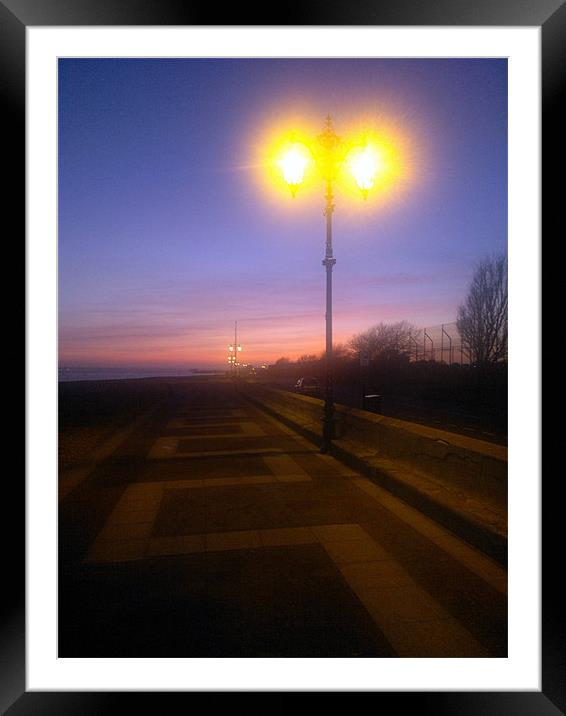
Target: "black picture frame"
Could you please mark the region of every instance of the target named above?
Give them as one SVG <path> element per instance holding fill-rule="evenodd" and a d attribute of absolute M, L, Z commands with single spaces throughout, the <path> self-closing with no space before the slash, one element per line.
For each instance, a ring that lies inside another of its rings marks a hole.
<path fill-rule="evenodd" d="M 222 9 L 223 25 L 290 25 L 541 26 L 542 50 L 543 174 L 545 181 L 543 224 L 550 228 L 558 225 L 560 182 L 551 182 L 549 176 L 560 176 L 558 147 L 565 123 L 559 103 L 566 64 L 566 4 L 564 0 L 400 0 L 380 3 L 370 0 L 351 0 L 347 3 L 318 0 L 280 6 L 277 18 L 254 5 L 235 4 Z M 22 224 L 25 213 L 25 91 L 26 27 L 34 26 L 137 25 L 217 25 L 218 10 L 208 3 L 179 0 L 0 0 L 0 89 L 4 102 L 5 135 L 13 153 L 9 169 L 10 182 L 5 192 L 4 212 L 12 213 L 13 225 Z M 554 550 L 561 540 L 557 486 L 545 483 L 542 520 L 544 544 L 542 586 L 542 689 L 538 692 L 372 692 L 377 707 L 386 707 L 392 698 L 396 707 L 427 714 L 534 714 L 541 716 L 566 712 L 566 661 L 564 643 L 562 593 L 558 585 L 560 558 Z M 144 701 L 144 707 L 169 708 L 171 698 L 189 699 L 192 693 L 27 692 L 25 682 L 25 598 L 24 479 L 4 481 L 5 507 L 22 517 L 11 530 L 3 590 L 5 599 L 0 624 L 0 710 L 13 716 L 28 714 L 101 714 L 135 708 L 132 699 Z"/>

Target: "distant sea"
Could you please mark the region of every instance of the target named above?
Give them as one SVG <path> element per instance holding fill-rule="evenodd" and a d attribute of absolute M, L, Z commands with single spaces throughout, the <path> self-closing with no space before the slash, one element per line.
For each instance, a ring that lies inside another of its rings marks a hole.
<path fill-rule="evenodd" d="M 59 367 L 58 372 L 58 382 L 81 381 L 109 380 L 161 377 L 177 377 L 197 375 L 213 375 L 222 373 L 225 371 L 218 370 L 214 370 L 182 368 L 151 368 L 97 367 Z"/>

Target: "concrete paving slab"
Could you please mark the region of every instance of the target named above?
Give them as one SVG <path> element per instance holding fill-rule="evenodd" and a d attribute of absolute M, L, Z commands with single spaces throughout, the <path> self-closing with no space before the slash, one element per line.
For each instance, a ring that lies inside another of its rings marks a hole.
<path fill-rule="evenodd" d="M 377 560 L 382 560 L 390 558 L 390 555 L 379 545 L 369 538 L 352 540 L 324 542 L 323 545 L 330 557 L 339 565 L 371 562 Z"/>
<path fill-rule="evenodd" d="M 131 434 L 124 445 L 64 496 L 60 506 L 61 578 L 60 656 L 260 656 L 500 657 L 506 655 L 506 570 L 439 525 L 330 456 L 321 456 L 311 443 L 253 408 L 210 409 L 230 387 L 210 385 L 199 388 L 201 400 L 181 406 L 183 394 L 160 412 L 152 423 Z M 193 439 L 165 433 L 176 429 L 201 431 Z M 248 433 L 228 434 L 231 425 L 258 426 Z"/>
<path fill-rule="evenodd" d="M 276 546 L 283 546 L 299 544 L 311 544 L 319 541 L 311 528 L 305 527 L 299 527 L 295 528 L 266 529 L 259 531 L 261 544 L 265 547 Z"/>
<path fill-rule="evenodd" d="M 316 525 L 311 528 L 314 533 L 322 543 L 366 540 L 368 537 L 367 533 L 357 524 L 337 524 L 335 525 Z"/>
<path fill-rule="evenodd" d="M 161 537 L 155 537 L 149 540 L 147 547 L 145 557 L 167 556 L 182 554 L 190 554 L 206 551 L 206 536 L 202 534 L 194 535 L 169 536 Z"/>
<path fill-rule="evenodd" d="M 213 552 L 227 550 L 235 550 L 255 548 L 261 546 L 260 536 L 258 531 L 233 531 L 235 532 L 213 533 L 206 535 L 206 551 Z"/>
<path fill-rule="evenodd" d="M 488 651 L 483 647 L 455 619 L 437 620 L 407 623 L 407 622 L 388 624 L 386 630 L 387 637 L 398 655 L 403 658 L 485 658 L 489 656 Z"/>
<path fill-rule="evenodd" d="M 340 565 L 341 572 L 345 578 L 355 591 L 371 592 L 373 590 L 382 588 L 393 587 L 413 586 L 415 582 L 406 570 L 396 561 L 392 559 L 385 559 L 369 562 L 346 563 Z"/>
<path fill-rule="evenodd" d="M 88 553 L 85 560 L 86 563 L 92 562 L 113 563 L 128 561 L 134 561 L 142 559 L 145 555 L 145 551 L 147 542 L 145 539 L 121 539 L 97 539 Z"/>

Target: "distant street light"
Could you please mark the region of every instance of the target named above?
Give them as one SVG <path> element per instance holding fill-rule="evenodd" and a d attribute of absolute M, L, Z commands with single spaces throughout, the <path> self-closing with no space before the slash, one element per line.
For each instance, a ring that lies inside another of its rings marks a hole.
<path fill-rule="evenodd" d="M 323 425 L 323 442 L 322 451 L 326 453 L 330 451 L 334 434 L 334 411 L 332 320 L 332 271 L 337 259 L 333 258 L 332 233 L 332 218 L 335 207 L 333 185 L 338 175 L 346 167 L 365 200 L 380 174 L 387 174 L 387 151 L 373 138 L 366 137 L 359 142 L 353 141 L 346 142 L 334 132 L 331 116 L 327 116 L 324 129 L 309 146 L 302 142 L 288 142 L 283 148 L 276 161 L 294 198 L 311 164 L 318 169 L 325 185 L 326 249 L 322 263 L 326 270 L 326 380 Z"/>
<path fill-rule="evenodd" d="M 239 362 L 237 356 L 238 352 L 242 352 L 242 347 L 237 341 L 237 321 L 235 321 L 234 343 L 229 345 L 228 348 L 230 354 L 228 357 L 228 362 L 231 364 L 234 377 L 237 377 Z"/>

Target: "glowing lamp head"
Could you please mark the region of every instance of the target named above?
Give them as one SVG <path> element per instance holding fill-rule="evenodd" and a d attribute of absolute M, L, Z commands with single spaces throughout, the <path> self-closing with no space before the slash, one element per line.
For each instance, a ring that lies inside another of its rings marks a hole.
<path fill-rule="evenodd" d="M 293 196 L 294 197 L 299 185 L 303 182 L 305 170 L 310 160 L 310 154 L 306 146 L 299 143 L 295 143 L 289 147 L 277 162 L 283 174 L 283 176 L 290 189 Z"/>
<path fill-rule="evenodd" d="M 366 146 L 352 150 L 348 158 L 348 164 L 351 172 L 355 180 L 365 199 L 369 190 L 373 187 L 376 176 L 380 170 L 381 162 L 379 154 L 371 144 Z"/>

